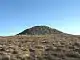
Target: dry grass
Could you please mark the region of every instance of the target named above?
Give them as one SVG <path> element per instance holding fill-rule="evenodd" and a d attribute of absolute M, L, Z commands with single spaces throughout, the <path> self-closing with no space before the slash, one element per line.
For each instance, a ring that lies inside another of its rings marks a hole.
<path fill-rule="evenodd" d="M 12 36 L 4 37 L 0 37 L 0 60 L 80 60 L 80 40 L 79 36 L 74 36 L 66 34 L 55 34 L 53 35 L 22 35 Z"/>

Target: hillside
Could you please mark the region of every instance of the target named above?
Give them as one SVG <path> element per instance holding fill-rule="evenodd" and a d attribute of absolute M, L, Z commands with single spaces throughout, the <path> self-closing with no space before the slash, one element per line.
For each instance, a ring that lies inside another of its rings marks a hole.
<path fill-rule="evenodd" d="M 10 36 L 6 37 L 0 36 L 0 60 L 80 60 L 80 38 L 79 34 L 78 36 L 76 35 L 64 34 L 61 32 L 55 29 L 50 28 L 45 26 L 45 28 L 41 28 L 44 26 L 36 26 L 31 28 L 26 30 L 32 30 L 28 33 L 30 34 L 28 34 L 25 29 L 25 33 L 19 33 L 19 35 L 14 36 Z M 46 29 L 50 30 L 49 29 L 53 32 L 49 33 L 45 32 L 48 34 L 42 33 L 41 32 L 46 30 Z M 32 33 L 33 29 L 35 32 L 35 34 Z M 39 29 L 37 32 L 37 34 L 35 30 L 38 29 Z M 52 31 L 56 30 L 55 31 L 55 32 Z M 39 35 L 38 33 L 39 30 Z"/>
<path fill-rule="evenodd" d="M 27 29 L 17 35 L 40 35 L 53 34 L 57 34 L 62 33 L 62 32 L 55 29 L 51 28 L 47 26 L 34 26 L 34 27 Z"/>

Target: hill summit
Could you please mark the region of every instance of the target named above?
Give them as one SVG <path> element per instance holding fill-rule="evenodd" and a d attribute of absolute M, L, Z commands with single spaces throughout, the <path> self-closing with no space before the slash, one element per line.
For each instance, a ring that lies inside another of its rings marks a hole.
<path fill-rule="evenodd" d="M 52 34 L 59 34 L 63 32 L 59 31 L 56 29 L 51 28 L 47 26 L 35 26 L 33 27 L 32 27 L 23 31 L 24 32 L 22 32 L 17 35 L 39 35 Z"/>

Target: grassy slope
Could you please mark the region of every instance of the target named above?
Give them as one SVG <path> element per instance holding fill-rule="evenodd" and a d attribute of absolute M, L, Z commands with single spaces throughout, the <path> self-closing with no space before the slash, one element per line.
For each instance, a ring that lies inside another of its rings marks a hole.
<path fill-rule="evenodd" d="M 0 60 L 3 60 L 1 59 L 6 60 L 7 58 L 7 60 L 11 59 L 9 60 L 80 60 L 80 39 L 78 35 L 78 37 L 76 36 L 69 35 L 59 34 L 56 34 L 52 35 L 22 35 L 14 36 L 4 37 L 0 37 Z"/>

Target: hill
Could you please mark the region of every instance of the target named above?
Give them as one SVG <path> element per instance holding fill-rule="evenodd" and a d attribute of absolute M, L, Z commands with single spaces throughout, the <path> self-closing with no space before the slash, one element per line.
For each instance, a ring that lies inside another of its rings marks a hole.
<path fill-rule="evenodd" d="M 15 36 L 10 36 L 6 37 L 0 36 L 0 60 L 80 60 L 80 35 L 72 35 L 61 32 L 55 29 L 49 28 L 51 27 L 43 26 L 36 26 L 34 27 L 33 27 L 29 29 L 27 29 Z"/>
<path fill-rule="evenodd" d="M 40 35 L 53 34 L 58 34 L 62 33 L 62 32 L 55 29 L 51 28 L 47 26 L 34 26 L 34 27 L 27 29 L 17 35 Z"/>

